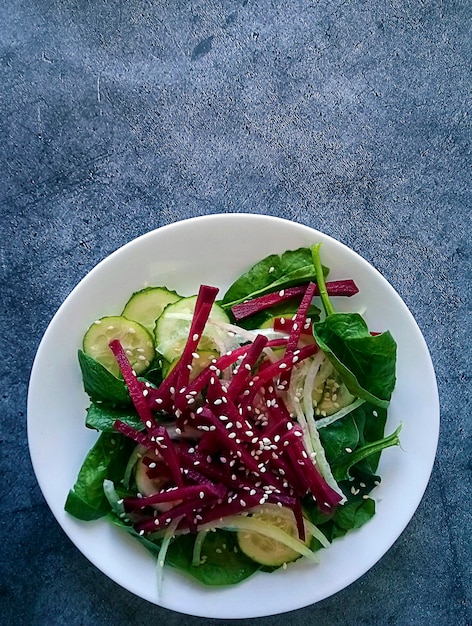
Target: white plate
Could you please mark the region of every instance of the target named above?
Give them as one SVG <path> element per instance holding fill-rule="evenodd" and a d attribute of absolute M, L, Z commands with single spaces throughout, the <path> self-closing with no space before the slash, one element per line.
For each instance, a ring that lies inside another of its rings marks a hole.
<path fill-rule="evenodd" d="M 33 466 L 45 499 L 59 523 L 78 549 L 106 575 L 136 595 L 161 606 L 191 615 L 215 618 L 240 618 L 266 616 L 300 608 L 321 600 L 339 591 L 360 577 L 379 560 L 396 540 L 414 514 L 428 482 L 435 456 L 439 427 L 439 404 L 435 376 L 427 346 L 409 310 L 388 282 L 368 263 L 344 245 L 308 227 L 274 217 L 240 214 L 223 214 L 186 220 L 153 231 L 129 243 L 98 264 L 74 289 L 53 318 L 40 344 L 32 370 L 28 400 L 28 439 Z M 271 574 L 259 573 L 236 587 L 218 589 L 203 587 L 170 568 L 166 568 L 161 598 L 157 597 L 154 558 L 132 538 L 103 521 L 81 522 L 66 514 L 63 508 L 69 489 L 73 486 L 83 459 L 97 435 L 83 427 L 87 398 L 83 391 L 77 357 L 84 331 L 95 318 L 108 314 L 118 314 L 132 292 L 149 285 L 165 285 L 183 294 L 195 294 L 200 283 L 216 285 L 223 290 L 241 273 L 266 255 L 323 241 L 322 260 L 331 268 L 330 279 L 354 278 L 361 292 L 353 298 L 336 300 L 336 310 L 357 310 L 365 306 L 365 317 L 370 327 L 378 331 L 390 329 L 398 344 L 398 383 L 392 400 L 387 427 L 389 434 L 402 421 L 401 447 L 384 450 L 379 470 L 383 483 L 372 493 L 378 503 L 375 518 L 357 531 L 353 531 L 322 552 L 320 565 L 314 565 L 302 560 Z"/>

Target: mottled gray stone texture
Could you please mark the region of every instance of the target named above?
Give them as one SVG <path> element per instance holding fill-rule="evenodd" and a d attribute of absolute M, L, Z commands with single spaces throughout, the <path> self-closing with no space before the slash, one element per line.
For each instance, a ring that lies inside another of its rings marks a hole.
<path fill-rule="evenodd" d="M 52 316 L 75 285 L 95 264 L 126 242 L 151 229 L 191 216 L 228 212 L 248 212 L 282 216 L 321 230 L 355 249 L 381 271 L 407 303 L 422 329 L 434 362 L 441 398 L 441 432 L 436 463 L 426 493 L 410 524 L 392 548 L 365 576 L 335 596 L 287 615 L 254 620 L 253 624 L 392 625 L 472 625 L 472 509 L 471 328 L 470 120 L 471 2 L 467 0 L 165 0 L 2 0 L 0 7 L 0 164 L 1 389 L 0 612 L 2 623 L 34 626 L 160 624 L 192 626 L 224 623 L 171 613 L 135 597 L 106 578 L 81 555 L 56 523 L 40 492 L 29 460 L 26 432 L 26 400 L 30 370 L 38 344 Z"/>

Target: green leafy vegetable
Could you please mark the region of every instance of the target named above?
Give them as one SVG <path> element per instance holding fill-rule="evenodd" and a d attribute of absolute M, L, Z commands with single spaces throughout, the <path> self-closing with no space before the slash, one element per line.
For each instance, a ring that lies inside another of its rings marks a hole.
<path fill-rule="evenodd" d="M 73 489 L 69 493 L 65 506 L 65 510 L 79 519 L 88 521 L 102 517 L 110 510 L 110 506 L 103 490 L 103 480 L 109 479 L 118 484 L 123 476 L 123 469 L 127 464 L 132 449 L 134 445 L 132 441 L 117 433 L 102 433 L 93 447 L 87 455 L 79 472 L 78 477 Z"/>
<path fill-rule="evenodd" d="M 395 385 L 396 343 L 389 331 L 372 337 L 363 318 L 358 313 L 335 313 L 328 316 L 324 321 L 315 323 L 313 327 L 313 334 L 320 348 L 338 371 L 350 392 L 356 396 L 381 407 L 387 407 Z"/>
<path fill-rule="evenodd" d="M 362 446 L 350 454 L 346 455 L 343 460 L 332 467 L 333 473 L 337 481 L 344 480 L 349 478 L 350 470 L 356 464 L 373 454 L 378 454 L 384 449 L 391 446 L 398 445 L 400 443 L 398 435 L 401 429 L 400 425 L 392 434 L 378 441 L 369 443 Z"/>
<path fill-rule="evenodd" d="M 233 306 L 249 299 L 292 286 L 305 283 L 311 281 L 316 282 L 316 273 L 310 248 L 300 248 L 296 250 L 285 251 L 282 255 L 271 255 L 258 262 L 236 280 L 229 288 L 220 304 L 227 310 Z M 327 268 L 323 268 L 324 273 L 328 273 Z"/>
<path fill-rule="evenodd" d="M 135 410 L 131 406 L 128 408 L 113 408 L 107 405 L 92 403 L 87 410 L 86 426 L 104 432 L 114 432 L 113 426 L 116 420 L 120 420 L 138 430 L 142 430 L 144 427 L 140 418 Z"/>
<path fill-rule="evenodd" d="M 103 366 L 91 357 L 87 355 L 80 349 L 78 352 L 78 359 L 82 374 L 83 383 L 85 392 L 94 400 L 109 404 L 113 406 L 123 406 L 130 405 L 131 402 L 127 388 L 123 380 L 117 378 L 112 374 Z"/>
<path fill-rule="evenodd" d="M 239 326 L 248 330 L 252 330 L 260 328 L 267 324 L 269 320 L 278 317 L 283 317 L 291 319 L 296 313 L 300 304 L 301 297 L 295 303 L 285 302 L 265 310 L 259 312 L 244 319 L 238 321 L 238 326 Z M 320 317 L 320 309 L 314 305 L 310 305 L 307 315 L 312 322 L 318 321 Z"/>
<path fill-rule="evenodd" d="M 328 524 L 328 539 L 331 541 L 345 535 L 348 531 L 361 527 L 375 515 L 375 501 L 369 497 L 365 499 L 357 499 L 338 508 Z"/>
<path fill-rule="evenodd" d="M 183 570 L 204 584 L 211 586 L 219 586 L 235 584 L 247 578 L 260 568 L 259 565 L 244 555 L 238 548 L 234 533 L 222 530 L 215 530 L 208 533 L 203 544 L 201 554 L 201 561 L 199 565 L 192 565 L 192 558 L 195 535 L 183 535 L 178 537 L 171 543 L 167 555 L 167 564 Z"/>

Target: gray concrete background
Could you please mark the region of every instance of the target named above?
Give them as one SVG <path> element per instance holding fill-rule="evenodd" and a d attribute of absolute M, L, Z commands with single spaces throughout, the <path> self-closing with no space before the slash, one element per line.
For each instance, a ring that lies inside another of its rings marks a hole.
<path fill-rule="evenodd" d="M 35 625 L 218 624 L 223 622 L 188 617 L 155 607 L 121 589 L 89 564 L 62 532 L 43 501 L 29 461 L 26 436 L 26 399 L 29 373 L 40 338 L 58 307 L 77 282 L 99 261 L 126 242 L 151 229 L 191 216 L 225 212 L 250 212 L 282 216 L 319 229 L 351 246 L 382 272 L 407 303 L 423 331 L 435 364 L 441 400 L 441 436 L 432 478 L 417 513 L 398 541 L 373 569 L 347 589 L 322 602 L 287 615 L 256 620 L 250 623 L 303 625 L 472 624 L 471 473 L 471 331 L 470 116 L 471 4 L 466 0 L 300 0 L 88 1 L 3 0 L 0 6 L 0 250 L 2 356 L 1 373 L 0 611 L 2 623 Z"/>

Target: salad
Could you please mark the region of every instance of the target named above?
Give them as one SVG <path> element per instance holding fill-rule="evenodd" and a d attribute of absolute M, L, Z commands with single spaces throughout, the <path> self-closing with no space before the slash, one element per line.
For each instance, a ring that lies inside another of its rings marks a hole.
<path fill-rule="evenodd" d="M 399 443 L 399 429 L 385 436 L 387 411 L 396 380 L 396 343 L 389 331 L 371 331 L 359 313 L 335 313 L 334 298 L 355 296 L 358 290 L 353 280 L 327 281 L 329 269 L 321 264 L 320 244 L 265 257 L 238 278 L 221 298 L 217 288 L 201 284 L 197 294 L 186 298 L 165 286 L 149 287 L 132 294 L 121 313 L 95 320 L 85 334 L 78 356 L 85 392 L 91 397 L 85 424 L 101 433 L 86 457 L 65 504 L 66 512 L 87 522 L 104 517 L 133 536 L 156 556 L 160 586 L 164 564 L 183 570 L 204 584 L 213 586 L 236 584 L 259 570 L 271 572 L 301 558 L 317 561 L 319 549 L 327 549 L 332 541 L 367 522 L 375 513 L 375 502 L 369 494 L 380 482 L 377 470 L 381 451 Z"/>

